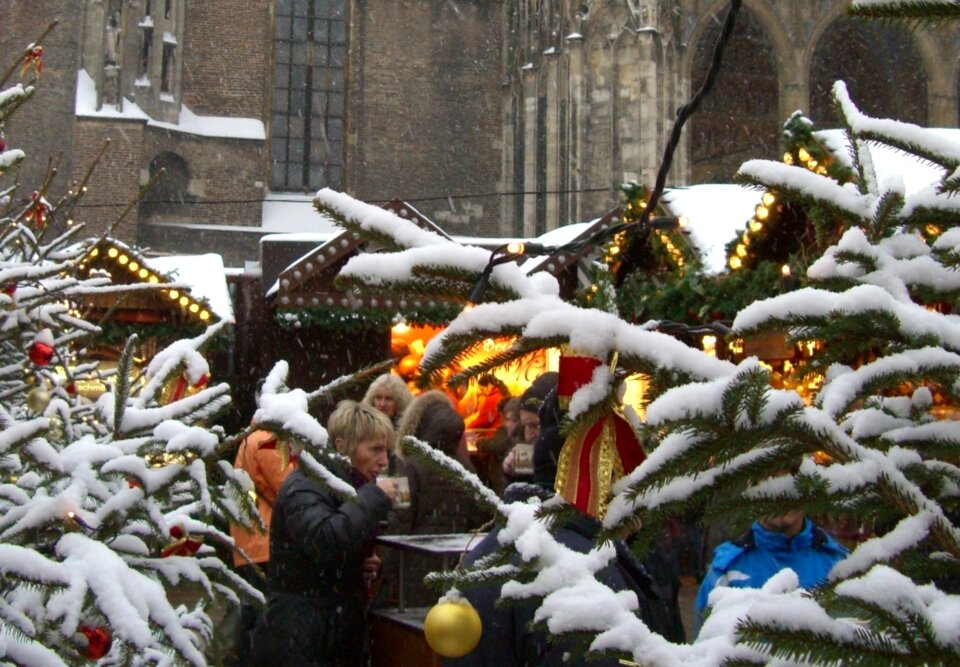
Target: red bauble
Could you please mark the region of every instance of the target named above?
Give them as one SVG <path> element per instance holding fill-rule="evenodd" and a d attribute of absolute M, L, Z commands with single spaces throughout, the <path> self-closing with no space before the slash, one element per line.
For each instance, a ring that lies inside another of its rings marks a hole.
<path fill-rule="evenodd" d="M 66 393 L 71 396 L 77 395 L 76 394 L 76 388 L 75 384 L 71 382 L 71 383 L 66 384 L 65 389 Z"/>
<path fill-rule="evenodd" d="M 177 539 L 181 539 L 184 535 L 183 528 L 179 525 L 175 525 L 170 528 L 170 534 L 172 538 Z"/>
<path fill-rule="evenodd" d="M 112 642 L 112 636 L 108 629 L 103 627 L 91 627 L 82 625 L 78 628 L 78 632 L 84 635 L 87 639 L 87 643 L 86 647 L 81 647 L 80 652 L 85 658 L 92 660 L 96 660 L 101 658 L 109 652 Z"/>
<path fill-rule="evenodd" d="M 54 354 L 54 348 L 50 345 L 35 340 L 31 345 L 28 351 L 28 358 L 36 365 L 41 366 L 45 366 L 50 363 Z"/>
<path fill-rule="evenodd" d="M 6 149 L 6 143 L 5 138 L 1 133 L 0 136 L 0 152 L 5 151 Z"/>

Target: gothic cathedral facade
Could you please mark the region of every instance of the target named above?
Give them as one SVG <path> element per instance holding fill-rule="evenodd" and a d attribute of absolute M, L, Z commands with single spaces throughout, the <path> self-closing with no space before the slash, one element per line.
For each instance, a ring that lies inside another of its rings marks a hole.
<path fill-rule="evenodd" d="M 50 159 L 57 165 L 64 190 L 94 167 L 81 213 L 94 231 L 110 225 L 123 241 L 175 252 L 217 251 L 233 266 L 256 259 L 265 199 L 288 197 L 303 200 L 320 187 L 333 187 L 373 203 L 400 197 L 452 233 L 475 236 L 530 236 L 600 216 L 619 201 L 619 184 L 632 179 L 652 186 L 678 109 L 697 90 L 708 68 L 729 0 L 217 0 L 0 0 L 0 48 L 11 62 L 54 16 L 60 21 L 45 41 L 45 69 L 32 110 L 4 128 L 9 145 L 26 148 L 33 158 L 23 169 L 23 182 L 41 179 Z M 958 126 L 958 33 L 953 27 L 915 29 L 848 19 L 845 0 L 745 0 L 715 87 L 687 126 L 670 170 L 669 185 L 730 181 L 742 160 L 779 154 L 780 124 L 797 109 L 823 128 L 835 122 L 828 89 L 842 78 L 866 113 L 933 126 Z"/>

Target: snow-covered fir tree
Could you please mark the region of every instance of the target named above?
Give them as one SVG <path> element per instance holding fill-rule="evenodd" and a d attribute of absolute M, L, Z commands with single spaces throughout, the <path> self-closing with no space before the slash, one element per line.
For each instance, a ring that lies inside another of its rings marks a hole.
<path fill-rule="evenodd" d="M 838 81 L 833 92 L 846 128 L 854 181 L 842 183 L 798 165 L 752 160 L 741 167 L 740 178 L 805 207 L 813 216 L 837 226 L 839 240 L 808 268 L 805 288 L 752 304 L 732 324 L 737 337 L 775 331 L 809 351 L 794 373 L 813 389 L 803 394 L 781 387 L 755 357 L 735 363 L 718 360 L 656 331 L 656 321 L 634 326 L 612 313 L 577 307 L 560 300 L 557 282 L 543 273 L 527 274 L 521 264 L 491 261 L 490 252 L 445 240 L 383 210 L 324 189 L 317 195 L 316 205 L 347 228 L 376 241 L 389 252 L 355 257 L 338 278 L 344 286 L 476 300 L 484 283 L 483 299 L 467 308 L 428 346 L 419 370 L 429 384 L 488 336 L 513 338 L 511 349 L 447 379 L 460 382 L 539 349 L 564 346 L 598 362 L 591 378 L 572 395 L 566 415 L 568 434 L 595 422 L 617 404 L 618 376 L 640 372 L 650 379 L 645 417 L 632 419 L 648 458 L 612 484 L 602 516 L 604 530 L 590 554 L 576 554 L 553 539 L 547 528 L 570 507 L 571 498 L 558 496 L 540 505 L 498 503 L 502 552 L 470 569 L 433 580 L 462 588 L 478 583 L 502 582 L 502 597 L 538 601 L 536 620 L 556 635 L 588 635 L 587 653 L 613 653 L 642 665 L 799 664 L 956 664 L 960 659 L 960 532 L 956 523 L 960 485 L 960 374 L 957 266 L 960 146 L 918 126 L 863 115 Z M 799 508 L 813 516 L 847 517 L 873 528 L 815 591 L 800 590 L 795 573 L 783 571 L 760 589 L 717 588 L 710 599 L 711 612 L 693 644 L 677 645 L 650 631 L 638 618 L 636 600 L 605 587 L 592 576 L 613 554 L 605 539 L 629 536 L 640 554 L 651 547 L 668 517 L 695 510 L 744 528 L 753 519 Z M 941 182 L 908 195 L 900 178 L 878 183 L 871 158 L 871 144 L 890 145 L 941 168 Z M 956 3 L 860 3 L 859 7 L 904 4 L 928 17 L 940 6 L 954 11 Z M 413 440 L 406 445 L 414 455 L 422 448 Z M 519 553 L 521 566 L 505 565 Z"/>
<path fill-rule="evenodd" d="M 240 604 L 240 597 L 263 598 L 219 557 L 234 546 L 226 530 L 229 521 L 249 525 L 258 521 L 250 478 L 222 457 L 254 428 L 230 436 L 214 424 L 231 402 L 229 385 L 213 382 L 203 350 L 229 323 L 217 323 L 195 338 L 178 341 L 157 353 L 142 370 L 134 366 L 136 338 L 128 340 L 115 371 L 103 372 L 87 350 L 98 343 L 99 325 L 83 318 L 83 305 L 93 298 L 115 301 L 131 291 L 182 288 L 178 283 L 120 285 L 87 264 L 103 239 L 82 239 L 83 223 L 67 224 L 84 189 L 78 187 L 52 203 L 43 195 L 49 180 L 37 192 L 22 194 L 14 171 L 24 152 L 0 145 L 0 183 L 10 182 L 0 193 L 0 660 L 4 664 L 37 666 L 86 664 L 207 664 L 214 632 L 211 610 Z M 310 454 L 326 444 L 326 431 L 309 413 L 309 404 L 383 369 L 372 368 L 310 392 L 286 387 L 287 364 L 279 361 L 266 379 L 255 418 L 257 427 L 278 433 L 285 448 L 302 449 L 301 465 L 322 475 L 323 469 Z M 33 81 L 0 91 L 0 125 L 32 96 L 40 68 L 22 67 L 21 74 L 35 73 Z M 108 390 L 94 401 L 78 390 L 86 383 L 105 384 Z M 22 57 L 28 65 L 41 52 L 32 44 Z"/>

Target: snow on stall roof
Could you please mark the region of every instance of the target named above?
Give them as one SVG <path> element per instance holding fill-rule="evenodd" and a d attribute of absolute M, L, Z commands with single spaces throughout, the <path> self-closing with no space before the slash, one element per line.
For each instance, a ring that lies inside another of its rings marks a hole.
<path fill-rule="evenodd" d="M 189 108 L 181 104 L 178 123 L 170 123 L 154 120 L 135 103 L 127 98 L 123 99 L 122 109 L 118 109 L 116 105 L 104 104 L 97 111 L 96 104 L 96 89 L 94 81 L 82 67 L 77 74 L 77 90 L 75 104 L 75 114 L 80 117 L 124 119 L 146 121 L 149 126 L 200 136 L 211 137 L 256 140 L 264 141 L 266 137 L 264 124 L 259 119 L 216 116 L 202 116 L 194 114 Z"/>
<path fill-rule="evenodd" d="M 662 202 L 671 214 L 687 218 L 686 230 L 692 243 L 700 252 L 706 271 L 710 273 L 720 273 L 726 269 L 725 245 L 742 231 L 753 215 L 755 207 L 760 203 L 762 195 L 761 191 L 734 184 L 704 184 L 665 190 Z"/>
<path fill-rule="evenodd" d="M 188 285 L 192 296 L 198 299 L 206 300 L 211 310 L 223 321 L 232 323 L 234 319 L 232 304 L 226 282 L 226 275 L 221 255 L 214 253 L 200 255 L 182 255 L 146 258 L 145 263 L 151 268 L 168 276 L 171 280 Z"/>
<path fill-rule="evenodd" d="M 277 192 L 268 194 L 263 203 L 261 225 L 262 229 L 269 232 L 284 233 L 297 233 L 301 232 L 334 235 L 342 231 L 330 217 L 317 211 L 313 204 L 313 196 L 296 193 Z"/>

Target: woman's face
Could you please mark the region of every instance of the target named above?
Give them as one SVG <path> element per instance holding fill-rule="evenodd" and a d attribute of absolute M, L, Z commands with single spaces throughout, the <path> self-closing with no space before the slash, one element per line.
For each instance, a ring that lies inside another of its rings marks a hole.
<path fill-rule="evenodd" d="M 388 467 L 388 454 L 389 450 L 386 437 L 381 436 L 361 441 L 351 456 L 352 465 L 358 471 L 370 482 L 375 481 L 378 475 Z"/>
<path fill-rule="evenodd" d="M 513 411 L 504 413 L 503 421 L 505 429 L 508 435 L 512 435 L 517 432 L 520 422 L 519 413 Z"/>
<path fill-rule="evenodd" d="M 397 403 L 393 394 L 388 389 L 379 389 L 372 397 L 372 403 L 374 408 L 385 414 L 392 419 L 396 416 L 397 408 Z"/>

